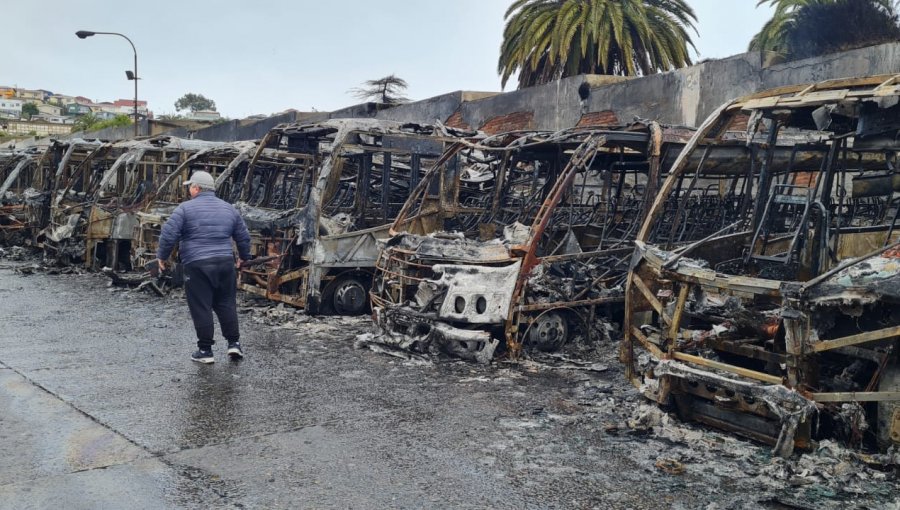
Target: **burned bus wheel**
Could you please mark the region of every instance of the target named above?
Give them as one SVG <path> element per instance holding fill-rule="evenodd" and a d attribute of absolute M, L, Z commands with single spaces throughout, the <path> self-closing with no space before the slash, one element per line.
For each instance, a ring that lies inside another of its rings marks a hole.
<path fill-rule="evenodd" d="M 532 349 L 548 352 L 556 350 L 562 347 L 565 343 L 569 335 L 569 326 L 568 321 L 565 315 L 557 311 L 548 311 L 538 317 L 530 326 L 526 334 L 526 346 Z"/>
<path fill-rule="evenodd" d="M 366 312 L 368 296 L 367 286 L 359 276 L 344 276 L 335 285 L 332 301 L 333 308 L 336 313 L 342 315 L 358 315 Z"/>

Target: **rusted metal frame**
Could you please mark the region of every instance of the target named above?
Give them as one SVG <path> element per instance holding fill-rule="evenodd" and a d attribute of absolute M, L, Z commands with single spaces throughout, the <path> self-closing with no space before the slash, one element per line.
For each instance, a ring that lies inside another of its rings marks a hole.
<path fill-rule="evenodd" d="M 418 186 L 420 179 L 426 183 L 426 187 L 423 191 L 427 194 L 427 187 L 431 180 L 427 180 L 421 175 L 421 156 L 417 154 L 410 154 L 410 175 L 409 188 L 414 190 Z"/>
<path fill-rule="evenodd" d="M 399 246 L 393 246 L 391 251 L 407 255 L 416 255 L 417 252 L 413 250 L 406 249 Z"/>
<path fill-rule="evenodd" d="M 871 379 L 866 387 L 865 391 L 874 391 L 879 383 L 882 374 L 889 361 L 892 359 L 893 355 L 894 346 L 892 345 L 887 348 L 878 361 L 877 367 L 873 374 Z M 849 347 L 847 349 L 856 349 L 854 347 Z M 855 350 L 865 350 L 863 349 L 857 349 Z"/>
<path fill-rule="evenodd" d="M 308 271 L 308 268 L 304 267 L 304 268 L 297 269 L 289 272 L 278 275 L 278 280 L 279 284 L 283 284 L 289 282 L 303 278 Z"/>
<path fill-rule="evenodd" d="M 305 307 L 305 297 L 303 296 L 284 295 L 277 292 L 271 292 L 266 288 L 249 284 L 243 283 L 238 285 L 242 290 L 265 298 L 270 300 L 283 302 L 290 305 L 300 308 Z M 265 284 L 265 282 L 261 282 L 260 283 Z"/>
<path fill-rule="evenodd" d="M 601 192 L 601 196 L 605 195 L 606 199 L 604 205 L 606 212 L 609 212 L 609 205 L 612 199 L 611 194 L 612 182 L 611 184 L 612 168 L 612 163 L 606 173 L 607 177 L 603 179 L 603 186 Z M 603 243 L 606 237 L 606 231 L 609 225 L 608 219 L 602 223 L 603 224 L 598 245 L 598 249 L 603 249 Z M 597 208 L 599 209 L 601 204 L 598 204 Z M 609 218 L 608 214 L 606 218 Z"/>
<path fill-rule="evenodd" d="M 382 267 L 375 267 L 378 269 L 388 275 L 396 277 L 401 280 L 399 283 L 401 285 L 405 285 L 412 284 L 409 282 L 403 282 L 402 280 L 409 280 L 412 282 L 421 282 L 426 280 L 426 278 L 423 278 L 412 276 Z"/>
<path fill-rule="evenodd" d="M 720 277 L 715 272 L 708 270 L 680 267 L 669 272 L 682 281 L 686 281 L 706 287 L 710 287 L 728 291 L 735 291 L 777 298 L 781 297 L 780 288 L 780 281 L 775 281 L 749 277 L 736 276 Z M 652 267 L 661 268 L 665 260 L 649 251 L 643 251 L 643 257 Z M 646 246 L 642 241 L 636 241 L 639 246 Z"/>
<path fill-rule="evenodd" d="M 389 301 L 385 300 L 381 298 L 372 290 L 370 290 L 368 295 L 373 306 L 373 308 L 387 308 L 391 305 L 396 304 Z"/>
<path fill-rule="evenodd" d="M 761 167 L 758 179 L 758 190 L 754 202 L 753 212 L 751 220 L 751 228 L 755 230 L 759 228 L 766 211 L 761 211 L 761 206 L 768 204 L 768 197 L 769 189 L 773 176 L 773 171 L 772 166 L 777 145 L 778 135 L 782 125 L 776 119 L 772 119 L 771 125 L 766 144 L 765 158 Z"/>
<path fill-rule="evenodd" d="M 648 241 L 650 234 L 660 215 L 663 211 L 663 206 L 674 185 L 686 169 L 690 159 L 690 154 L 696 146 L 712 132 L 721 127 L 717 121 L 721 114 L 730 108 L 735 102 L 719 106 L 703 123 L 684 147 L 673 165 L 668 177 L 657 193 L 650 208 L 650 213 L 644 219 L 641 229 L 638 233 L 636 240 L 644 242 Z"/>
<path fill-rule="evenodd" d="M 389 260 L 394 261 L 407 266 L 425 269 L 430 269 L 433 265 L 424 264 L 413 262 L 409 260 L 405 260 L 392 256 L 394 255 L 389 255 Z"/>
<path fill-rule="evenodd" d="M 400 278 L 402 280 L 410 280 L 413 282 L 421 282 L 427 279 L 423 277 L 417 277 L 402 273 L 397 272 L 398 270 L 388 269 L 393 266 L 383 265 L 379 265 L 376 261 L 376 268 L 386 274 Z M 414 265 L 423 268 L 430 268 L 431 266 L 409 263 L 390 256 L 389 261 L 396 261 L 398 265 Z M 402 281 L 399 284 L 404 285 Z"/>
<path fill-rule="evenodd" d="M 102 144 L 89 153 L 81 162 L 76 169 L 67 179 L 67 184 L 58 200 L 54 200 L 56 206 L 68 195 L 78 178 L 85 174 L 85 167 L 90 166 L 94 158 L 101 149 L 111 147 L 107 144 Z M 88 188 L 89 183 L 86 178 L 84 182 L 85 193 L 88 193 Z"/>
<path fill-rule="evenodd" d="M 298 163 L 297 161 L 285 161 L 280 158 L 280 154 L 271 159 L 267 159 L 262 163 L 260 163 L 260 166 L 267 166 L 283 168 L 285 167 L 290 168 L 296 167 L 300 164 L 306 163 L 304 162 L 306 161 Z"/>
<path fill-rule="evenodd" d="M 754 176 L 756 175 L 758 162 L 758 147 L 755 145 L 750 145 L 749 149 L 750 155 L 750 163 L 744 176 L 741 188 L 741 194 L 742 198 L 738 213 L 739 218 L 746 218 L 750 209 L 753 200 L 752 193 Z M 735 176 L 735 180 L 739 178 Z"/>
<path fill-rule="evenodd" d="M 495 186 L 490 213 L 490 218 L 495 218 L 497 215 L 501 207 L 501 200 L 505 191 L 506 179 L 508 173 L 508 169 L 511 159 L 511 152 L 508 150 L 504 150 L 497 173 Z"/>
<path fill-rule="evenodd" d="M 563 301 L 551 303 L 540 303 L 528 305 L 521 305 L 516 309 L 520 312 L 529 312 L 542 310 L 546 310 L 554 308 L 567 308 L 591 306 L 593 305 L 614 303 L 623 301 L 625 297 L 619 296 L 609 296 L 585 300 L 571 301 Z"/>
<path fill-rule="evenodd" d="M 773 384 L 781 385 L 784 380 L 780 377 L 724 363 L 676 351 L 671 356 L 673 359 L 720 370 L 752 379 Z"/>
<path fill-rule="evenodd" d="M 638 274 L 633 274 L 631 280 L 647 301 L 660 316 L 665 325 L 671 325 L 673 321 L 665 312 L 665 308 L 643 281 Z"/>
<path fill-rule="evenodd" d="M 795 181 L 789 183 L 791 177 L 793 173 L 793 169 L 796 161 L 796 156 L 803 144 L 794 144 L 791 149 L 791 153 L 789 158 L 788 165 L 786 170 L 783 174 L 782 182 L 776 184 L 784 185 L 793 184 Z M 788 188 L 788 194 L 791 195 L 793 194 L 793 188 Z"/>
<path fill-rule="evenodd" d="M 836 171 L 840 173 L 838 177 L 840 183 L 837 190 L 838 198 L 837 211 L 843 211 L 847 194 L 846 181 L 848 149 L 846 140 L 842 140 L 842 146 L 840 151 L 841 155 L 838 157 L 837 164 L 840 168 Z M 855 207 L 848 202 L 847 206 L 850 210 L 849 217 L 839 216 L 835 231 L 836 236 L 839 236 L 841 231 L 841 220 L 844 219 L 851 222 L 855 214 Z"/>
<path fill-rule="evenodd" d="M 569 160 L 567 165 L 556 179 L 551 191 L 539 210 L 531 227 L 527 245 L 528 249 L 524 255 L 517 280 L 511 297 L 509 310 L 505 326 L 507 345 L 513 358 L 518 357 L 521 346 L 517 338 L 517 331 L 515 318 L 516 306 L 524 297 L 524 288 L 529 274 L 538 262 L 536 255 L 537 246 L 550 219 L 550 213 L 560 202 L 564 193 L 569 187 L 576 174 L 578 168 L 582 168 L 597 152 L 606 141 L 606 136 L 595 136 L 591 135 L 579 146 Z"/>
<path fill-rule="evenodd" d="M 368 206 L 369 191 L 371 170 L 373 160 L 371 152 L 366 151 L 356 157 L 358 166 L 357 169 L 357 183 L 355 191 L 355 215 L 363 222 L 365 222 L 365 217 Z"/>
<path fill-rule="evenodd" d="M 755 229 L 750 241 L 748 250 L 744 258 L 743 262 L 745 266 L 749 264 L 750 260 L 754 258 L 754 253 L 758 241 L 761 241 L 760 255 L 764 256 L 766 248 L 768 244 L 772 220 L 769 215 L 777 195 L 774 193 L 769 196 L 764 208 L 761 219 Z M 807 200 L 807 212 L 809 209 L 809 197 Z M 766 218 L 769 218 L 769 224 L 765 223 Z"/>
<path fill-rule="evenodd" d="M 573 297 L 573 300 L 577 301 L 578 300 L 588 293 L 591 289 L 595 287 L 605 280 L 621 278 L 622 274 L 610 276 L 614 269 L 609 269 L 594 279 L 592 280 L 591 284 L 587 286 L 580 292 Z"/>
<path fill-rule="evenodd" d="M 187 169 L 189 164 L 195 160 L 194 157 L 200 153 L 195 153 L 193 156 L 188 158 L 183 162 L 171 173 L 166 176 L 166 177 L 146 199 L 142 210 L 147 210 L 152 204 L 156 202 L 157 197 L 161 194 L 162 190 L 170 186 L 173 181 Z"/>
<path fill-rule="evenodd" d="M 900 204 L 899 202 L 896 208 L 895 206 L 895 211 L 887 234 L 883 245 L 887 245 L 890 241 L 891 237 L 896 226 L 897 221 L 900 216 Z M 892 201 L 889 197 L 887 206 L 890 207 Z"/>
<path fill-rule="evenodd" d="M 784 182 L 780 184 L 787 187 L 788 196 L 793 196 L 793 192 L 796 187 L 795 185 L 788 185 L 788 181 L 792 175 L 797 153 L 801 147 L 806 145 L 795 144 L 792 148 L 788 166 L 784 174 Z M 787 261 L 790 261 L 790 256 L 793 252 L 793 248 L 802 232 L 805 230 L 804 226 L 806 223 L 810 210 L 810 203 L 813 197 L 807 192 L 807 204 L 798 228 L 794 232 L 788 252 L 788 256 Z M 757 235 L 755 234 L 750 244 L 750 250 L 748 255 L 752 254 L 755 244 Z M 765 255 L 766 242 L 764 242 L 760 254 Z M 767 204 L 763 217 L 768 214 L 769 204 Z M 779 212 L 785 210 L 787 204 L 782 204 Z M 770 232 L 766 231 L 767 239 Z M 745 265 L 748 261 L 749 260 L 745 260 Z"/>
<path fill-rule="evenodd" d="M 649 213 L 658 189 L 660 185 L 662 153 L 662 130 L 658 123 L 654 121 L 649 123 L 650 135 L 650 145 L 648 149 L 649 155 L 649 163 L 648 176 L 643 199 L 641 215 L 641 220 L 645 219 Z"/>
<path fill-rule="evenodd" d="M 817 402 L 879 402 L 900 401 L 900 391 L 890 391 L 888 392 L 839 392 L 817 393 L 808 393 L 809 398 Z"/>
<path fill-rule="evenodd" d="M 413 277 L 410 277 L 405 274 L 395 272 L 389 268 L 397 267 L 401 270 L 405 270 L 404 261 L 387 254 L 391 250 L 385 249 L 379 253 L 379 257 L 376 261 L 376 274 L 379 269 L 388 274 L 399 277 L 399 281 L 397 285 L 389 285 L 385 278 L 382 281 L 384 287 L 383 291 L 387 292 L 388 296 L 392 296 L 392 290 L 396 292 L 397 298 L 397 302 L 401 303 L 405 301 L 406 286 L 410 284 L 404 281 L 404 278 L 409 278 L 412 282 L 425 280 Z M 373 306 L 385 306 L 377 303 L 374 287 L 370 291 Z M 387 261 L 384 257 L 388 257 Z"/>
<path fill-rule="evenodd" d="M 607 229 L 611 221 L 613 221 L 616 215 L 624 184 L 626 169 L 622 165 L 622 170 L 616 185 L 616 194 L 614 200 L 612 194 L 610 185 L 603 186 L 607 188 L 606 217 L 601 230 L 600 238 L 597 247 L 602 249 L 603 243 L 606 239 Z M 618 163 L 622 163 L 624 159 L 624 146 L 619 146 L 619 159 Z M 587 171 L 585 171 L 584 178 L 584 182 L 582 190 L 582 198 L 581 203 L 584 203 L 583 196 L 586 187 L 587 175 Z M 613 174 L 613 169 L 617 162 L 612 162 L 608 171 L 611 178 Z M 610 204 L 612 204 L 612 209 L 610 210 Z"/>
<path fill-rule="evenodd" d="M 711 146 L 706 146 L 700 160 L 688 186 L 688 187 L 679 201 L 677 210 L 673 219 L 666 245 L 666 249 L 670 249 L 676 242 L 676 235 L 681 219 L 684 214 L 684 209 L 687 203 L 690 199 L 704 165 L 711 150 Z M 682 229 L 682 235 L 687 225 L 685 224 Z"/>
<path fill-rule="evenodd" d="M 381 182 L 382 188 L 382 218 L 384 223 L 387 223 L 389 214 L 390 186 L 390 179 L 393 169 L 392 155 L 390 151 L 383 151 L 382 174 L 382 178 Z"/>
<path fill-rule="evenodd" d="M 637 327 L 632 325 L 630 329 L 631 336 L 637 339 L 640 344 L 653 356 L 657 359 L 662 359 L 665 357 L 665 353 L 658 347 Z"/>
<path fill-rule="evenodd" d="M 818 353 L 835 349 L 840 347 L 857 345 L 888 338 L 900 336 L 900 325 L 894 327 L 852 335 L 830 340 L 826 340 L 814 343 L 810 347 L 812 352 Z"/>
<path fill-rule="evenodd" d="M 472 214 L 472 215 L 488 213 L 487 209 L 481 208 L 477 208 L 462 206 L 455 205 L 444 208 L 445 212 L 456 214 Z"/>
<path fill-rule="evenodd" d="M 268 132 L 267 133 L 260 142 L 253 157 L 248 165 L 239 200 L 245 202 L 248 200 L 250 191 L 250 185 L 252 181 L 253 170 L 256 166 L 258 160 L 271 142 L 273 137 L 280 137 L 283 135 L 283 131 L 277 131 L 273 129 Z"/>
<path fill-rule="evenodd" d="M 408 199 L 399 212 L 394 222 L 389 230 L 391 236 L 398 234 L 400 227 L 411 222 L 413 218 L 407 218 L 414 203 L 422 204 L 428 181 L 438 173 L 440 168 L 454 155 L 464 148 L 465 144 L 460 141 L 455 141 L 438 159 L 430 169 L 425 174 L 422 179 L 411 192 Z M 415 213 L 417 215 L 422 211 L 420 210 Z"/>
<path fill-rule="evenodd" d="M 274 210 L 278 210 L 268 205 L 272 203 L 273 193 L 280 179 L 283 183 L 285 178 L 290 171 L 296 165 L 292 163 L 261 175 L 261 180 L 262 196 L 256 205 Z"/>
<path fill-rule="evenodd" d="M 754 345 L 747 345 L 747 342 L 756 340 L 758 339 L 736 340 L 726 340 L 713 338 L 705 339 L 706 345 L 716 350 L 730 353 L 757 360 L 780 364 L 787 363 L 787 355 L 776 353 Z"/>
<path fill-rule="evenodd" d="M 294 208 L 300 208 L 308 202 L 309 194 L 311 190 L 313 171 L 316 166 L 307 166 L 311 164 L 315 165 L 313 160 L 309 161 L 304 161 L 302 166 L 298 167 L 301 174 L 301 178 L 296 200 L 294 204 Z"/>
<path fill-rule="evenodd" d="M 670 269 L 675 267 L 676 263 L 693 250 L 713 239 L 722 235 L 726 232 L 740 225 L 744 220 L 739 220 L 713 233 L 700 240 L 696 241 L 680 250 L 675 256 L 667 260 L 662 266 L 663 269 Z"/>
<path fill-rule="evenodd" d="M 831 249 L 828 244 L 831 227 L 830 209 L 835 167 L 837 156 L 841 146 L 845 142 L 845 138 L 833 138 L 826 158 L 823 159 L 823 167 L 822 174 L 823 178 L 817 179 L 816 186 L 816 196 L 820 198 L 815 203 L 821 204 L 821 208 L 824 214 L 820 235 L 823 242 L 820 254 L 815 257 L 814 265 L 817 272 L 826 260 L 821 259 L 824 256 L 832 260 L 834 258 L 830 254 Z M 838 236 L 835 234 L 835 242 Z M 835 243 L 835 254 L 837 245 Z"/>
<path fill-rule="evenodd" d="M 621 248 L 617 249 L 613 249 L 597 250 L 586 252 L 572 254 L 556 255 L 545 256 L 540 258 L 541 263 L 568 261 L 573 260 L 594 258 L 600 256 L 608 256 L 623 255 L 631 253 L 633 250 L 630 248 Z"/>
<path fill-rule="evenodd" d="M 679 291 L 674 311 L 669 328 L 668 334 L 669 346 L 669 354 L 672 355 L 675 351 L 680 327 L 690 287 L 688 284 L 681 284 L 679 287 Z"/>
<path fill-rule="evenodd" d="M 697 284 L 703 287 L 709 287 L 728 292 L 731 296 L 735 293 L 752 294 L 755 296 L 763 296 L 777 298 L 781 296 L 779 289 L 776 287 L 761 287 L 752 284 L 755 282 L 743 282 L 741 279 L 746 277 L 729 277 L 730 282 L 718 277 L 711 280 L 687 274 L 679 273 L 679 276 L 685 281 Z M 782 282 L 776 281 L 780 284 Z"/>

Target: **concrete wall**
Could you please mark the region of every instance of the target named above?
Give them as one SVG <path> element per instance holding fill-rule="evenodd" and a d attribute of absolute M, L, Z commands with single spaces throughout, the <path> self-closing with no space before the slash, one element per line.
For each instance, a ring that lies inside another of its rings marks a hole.
<path fill-rule="evenodd" d="M 380 111 L 391 108 L 393 105 L 382 103 L 367 102 L 362 104 L 353 105 L 328 113 L 326 118 L 374 118 Z"/>
<path fill-rule="evenodd" d="M 124 127 L 108 128 L 100 130 L 87 132 L 81 131 L 72 133 L 68 135 L 55 136 L 56 139 L 72 139 L 77 138 L 92 139 L 96 139 L 112 141 L 124 139 L 129 139 L 134 137 L 134 126 L 130 125 Z M 148 120 L 141 120 L 138 124 L 138 130 L 139 136 L 145 136 L 150 132 Z"/>
<path fill-rule="evenodd" d="M 459 110 L 460 106 L 465 103 L 499 95 L 495 92 L 456 91 L 423 100 L 397 105 L 389 109 L 377 113 L 376 118 L 401 122 L 432 123 L 436 121 L 445 122 L 455 113 Z"/>
<path fill-rule="evenodd" d="M 891 43 L 831 55 L 768 66 L 772 54 L 748 53 L 723 59 L 706 61 L 694 66 L 670 72 L 613 82 L 597 83 L 597 76 L 580 76 L 568 78 L 549 84 L 511 92 L 475 101 L 461 103 L 458 112 L 466 125 L 479 129 L 492 119 L 516 112 L 530 112 L 534 113 L 533 128 L 555 130 L 575 126 L 584 113 L 611 111 L 623 123 L 638 118 L 650 119 L 670 124 L 697 126 L 722 103 L 747 94 L 780 86 L 820 81 L 828 79 L 894 73 L 900 72 L 900 43 Z M 577 93 L 582 84 L 591 92 L 583 102 Z"/>
<path fill-rule="evenodd" d="M 253 140 L 260 139 L 265 136 L 267 132 L 278 124 L 294 122 L 304 119 L 317 120 L 324 120 L 328 114 L 312 114 L 294 111 L 289 111 L 284 113 L 258 120 L 248 121 L 234 120 L 212 125 L 198 130 L 189 130 L 182 128 L 170 131 L 166 134 L 179 137 L 210 141 L 220 141 L 225 142 L 243 140 Z"/>

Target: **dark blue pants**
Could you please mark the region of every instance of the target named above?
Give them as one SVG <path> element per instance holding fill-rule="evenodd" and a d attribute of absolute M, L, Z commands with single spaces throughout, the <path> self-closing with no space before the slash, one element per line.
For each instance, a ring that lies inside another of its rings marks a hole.
<path fill-rule="evenodd" d="M 214 332 L 213 311 L 218 318 L 221 330 L 225 339 L 230 342 L 238 341 L 240 336 L 236 306 L 236 272 L 234 259 L 230 257 L 218 257 L 191 262 L 184 266 L 186 297 L 198 340 L 197 345 L 202 350 L 209 350 L 214 343 Z"/>

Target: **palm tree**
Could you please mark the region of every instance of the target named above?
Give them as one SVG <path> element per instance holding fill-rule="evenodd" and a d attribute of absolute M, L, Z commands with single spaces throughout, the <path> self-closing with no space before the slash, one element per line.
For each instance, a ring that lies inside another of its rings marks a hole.
<path fill-rule="evenodd" d="M 506 23 L 498 66 L 503 87 L 513 73 L 518 72 L 519 88 L 545 83 L 563 77 L 589 73 L 613 75 L 646 75 L 692 64 L 687 45 L 695 49 L 687 30 L 695 30 L 696 15 L 685 0 L 515 0 L 505 14 Z"/>
<path fill-rule="evenodd" d="M 892 41 L 900 40 L 900 28 L 896 3 L 889 0 L 759 0 L 757 6 L 768 4 L 775 7 L 775 14 L 752 39 L 749 46 L 749 51 L 773 51 L 781 54 L 790 60 L 805 58 Z"/>

